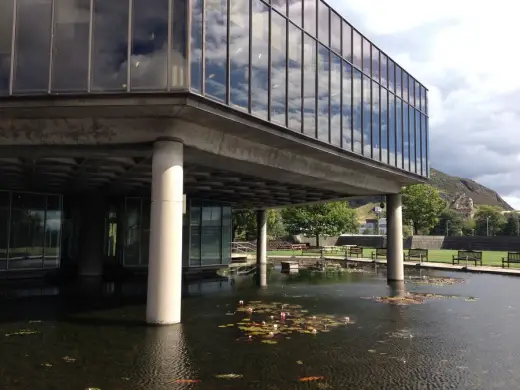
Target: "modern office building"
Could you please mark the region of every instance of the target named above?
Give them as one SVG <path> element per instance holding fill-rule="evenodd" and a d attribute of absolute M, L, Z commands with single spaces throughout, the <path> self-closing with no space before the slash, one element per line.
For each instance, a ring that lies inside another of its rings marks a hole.
<path fill-rule="evenodd" d="M 368 195 L 388 196 L 389 278 L 400 279 L 401 218 L 399 190 L 405 185 L 422 182 L 429 177 L 427 89 L 322 0 L 4 0 L 0 1 L 0 272 L 45 270 L 76 264 L 81 275 L 100 275 L 105 267 L 116 265 L 149 269 L 149 322 L 178 322 L 181 269 L 220 266 L 230 261 L 231 208 L 266 208 Z M 259 259 L 266 258 L 260 247 Z"/>

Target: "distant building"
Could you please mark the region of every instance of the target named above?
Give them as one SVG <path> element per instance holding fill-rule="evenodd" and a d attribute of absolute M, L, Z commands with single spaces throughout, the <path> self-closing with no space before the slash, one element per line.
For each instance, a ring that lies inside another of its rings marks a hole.
<path fill-rule="evenodd" d="M 365 234 L 369 233 L 375 235 L 386 235 L 387 229 L 387 223 L 386 218 L 380 218 L 379 221 L 379 231 L 378 233 L 377 223 L 377 219 L 366 219 L 365 223 L 361 224 L 359 231 L 360 234 Z"/>

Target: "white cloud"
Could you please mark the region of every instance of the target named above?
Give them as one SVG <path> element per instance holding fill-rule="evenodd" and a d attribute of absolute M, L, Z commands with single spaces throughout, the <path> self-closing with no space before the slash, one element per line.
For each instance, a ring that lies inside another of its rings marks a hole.
<path fill-rule="evenodd" d="M 339 11 L 360 30 L 429 88 L 432 166 L 453 175 L 472 178 L 496 190 L 516 208 L 520 208 L 520 128 L 520 77 L 516 76 L 520 62 L 520 51 L 516 50 L 517 42 L 517 16 L 520 10 L 520 4 L 504 0 L 497 0 L 488 5 L 468 0 L 431 0 L 420 2 L 409 0 L 331 0 L 330 4 Z"/>

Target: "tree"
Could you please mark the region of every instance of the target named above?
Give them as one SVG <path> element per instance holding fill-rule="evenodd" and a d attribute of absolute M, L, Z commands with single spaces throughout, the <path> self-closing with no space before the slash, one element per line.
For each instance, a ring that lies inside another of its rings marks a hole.
<path fill-rule="evenodd" d="M 476 224 L 476 231 L 478 235 L 485 236 L 494 236 L 501 231 L 502 227 L 505 225 L 506 221 L 505 217 L 501 214 L 501 209 L 491 206 L 481 205 L 474 217 Z"/>
<path fill-rule="evenodd" d="M 516 212 L 512 212 L 505 215 L 507 216 L 507 220 L 505 225 L 504 225 L 502 230 L 502 234 L 508 236 L 520 236 L 520 221 L 517 213 Z"/>
<path fill-rule="evenodd" d="M 329 236 L 338 235 L 344 233 L 356 233 L 358 230 L 358 225 L 356 212 L 348 206 L 347 202 L 331 202 L 299 207 L 293 207 L 282 210 L 282 215 L 287 231 L 291 234 L 304 234 L 308 236 L 316 238 L 316 245 L 320 246 L 320 236 Z"/>
<path fill-rule="evenodd" d="M 464 221 L 461 214 L 454 210 L 446 209 L 439 214 L 439 219 L 433 230 L 433 235 L 460 235 L 463 231 L 464 225 Z"/>
<path fill-rule="evenodd" d="M 424 184 L 418 184 L 405 187 L 402 191 L 403 201 L 403 217 L 405 222 L 412 221 L 413 225 L 413 233 L 416 234 L 420 231 L 423 232 L 432 229 L 438 223 L 440 214 L 446 208 L 446 202 L 442 199 L 438 190 L 432 186 Z"/>
<path fill-rule="evenodd" d="M 256 217 L 257 213 L 256 210 L 238 210 L 233 211 L 232 220 L 232 241 L 235 241 L 239 236 L 246 240 L 252 240 L 256 239 L 257 222 Z M 278 237 L 284 233 L 283 222 L 280 210 L 270 209 L 267 212 L 267 225 L 268 235 Z"/>

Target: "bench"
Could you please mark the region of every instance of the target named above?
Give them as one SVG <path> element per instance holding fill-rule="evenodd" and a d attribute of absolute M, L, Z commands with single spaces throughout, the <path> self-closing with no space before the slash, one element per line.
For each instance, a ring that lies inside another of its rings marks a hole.
<path fill-rule="evenodd" d="M 503 257 L 502 260 L 502 268 L 506 268 L 505 267 L 506 262 L 509 269 L 510 267 L 510 263 L 520 263 L 520 252 L 508 252 L 507 255 L 507 257 Z"/>
<path fill-rule="evenodd" d="M 346 250 L 346 257 L 353 257 L 355 256 L 356 258 L 363 257 L 363 248 L 358 246 L 352 246 Z"/>
<path fill-rule="evenodd" d="M 413 259 L 417 259 L 420 261 L 424 261 L 428 262 L 428 249 L 427 249 L 413 248 L 415 249 L 410 249 L 408 250 L 408 254 L 405 254 L 405 261 L 409 261 Z"/>
<path fill-rule="evenodd" d="M 477 266 L 477 261 L 482 267 L 482 251 L 464 250 L 459 250 L 457 255 L 453 256 L 452 264 L 455 265 L 455 263 L 460 264 L 460 261 L 465 261 L 474 262 L 475 266 Z"/>
<path fill-rule="evenodd" d="M 387 254 L 387 248 L 376 248 L 375 252 L 372 252 L 371 256 L 372 258 L 372 260 L 377 260 L 381 258 L 385 258 L 386 260 Z"/>

